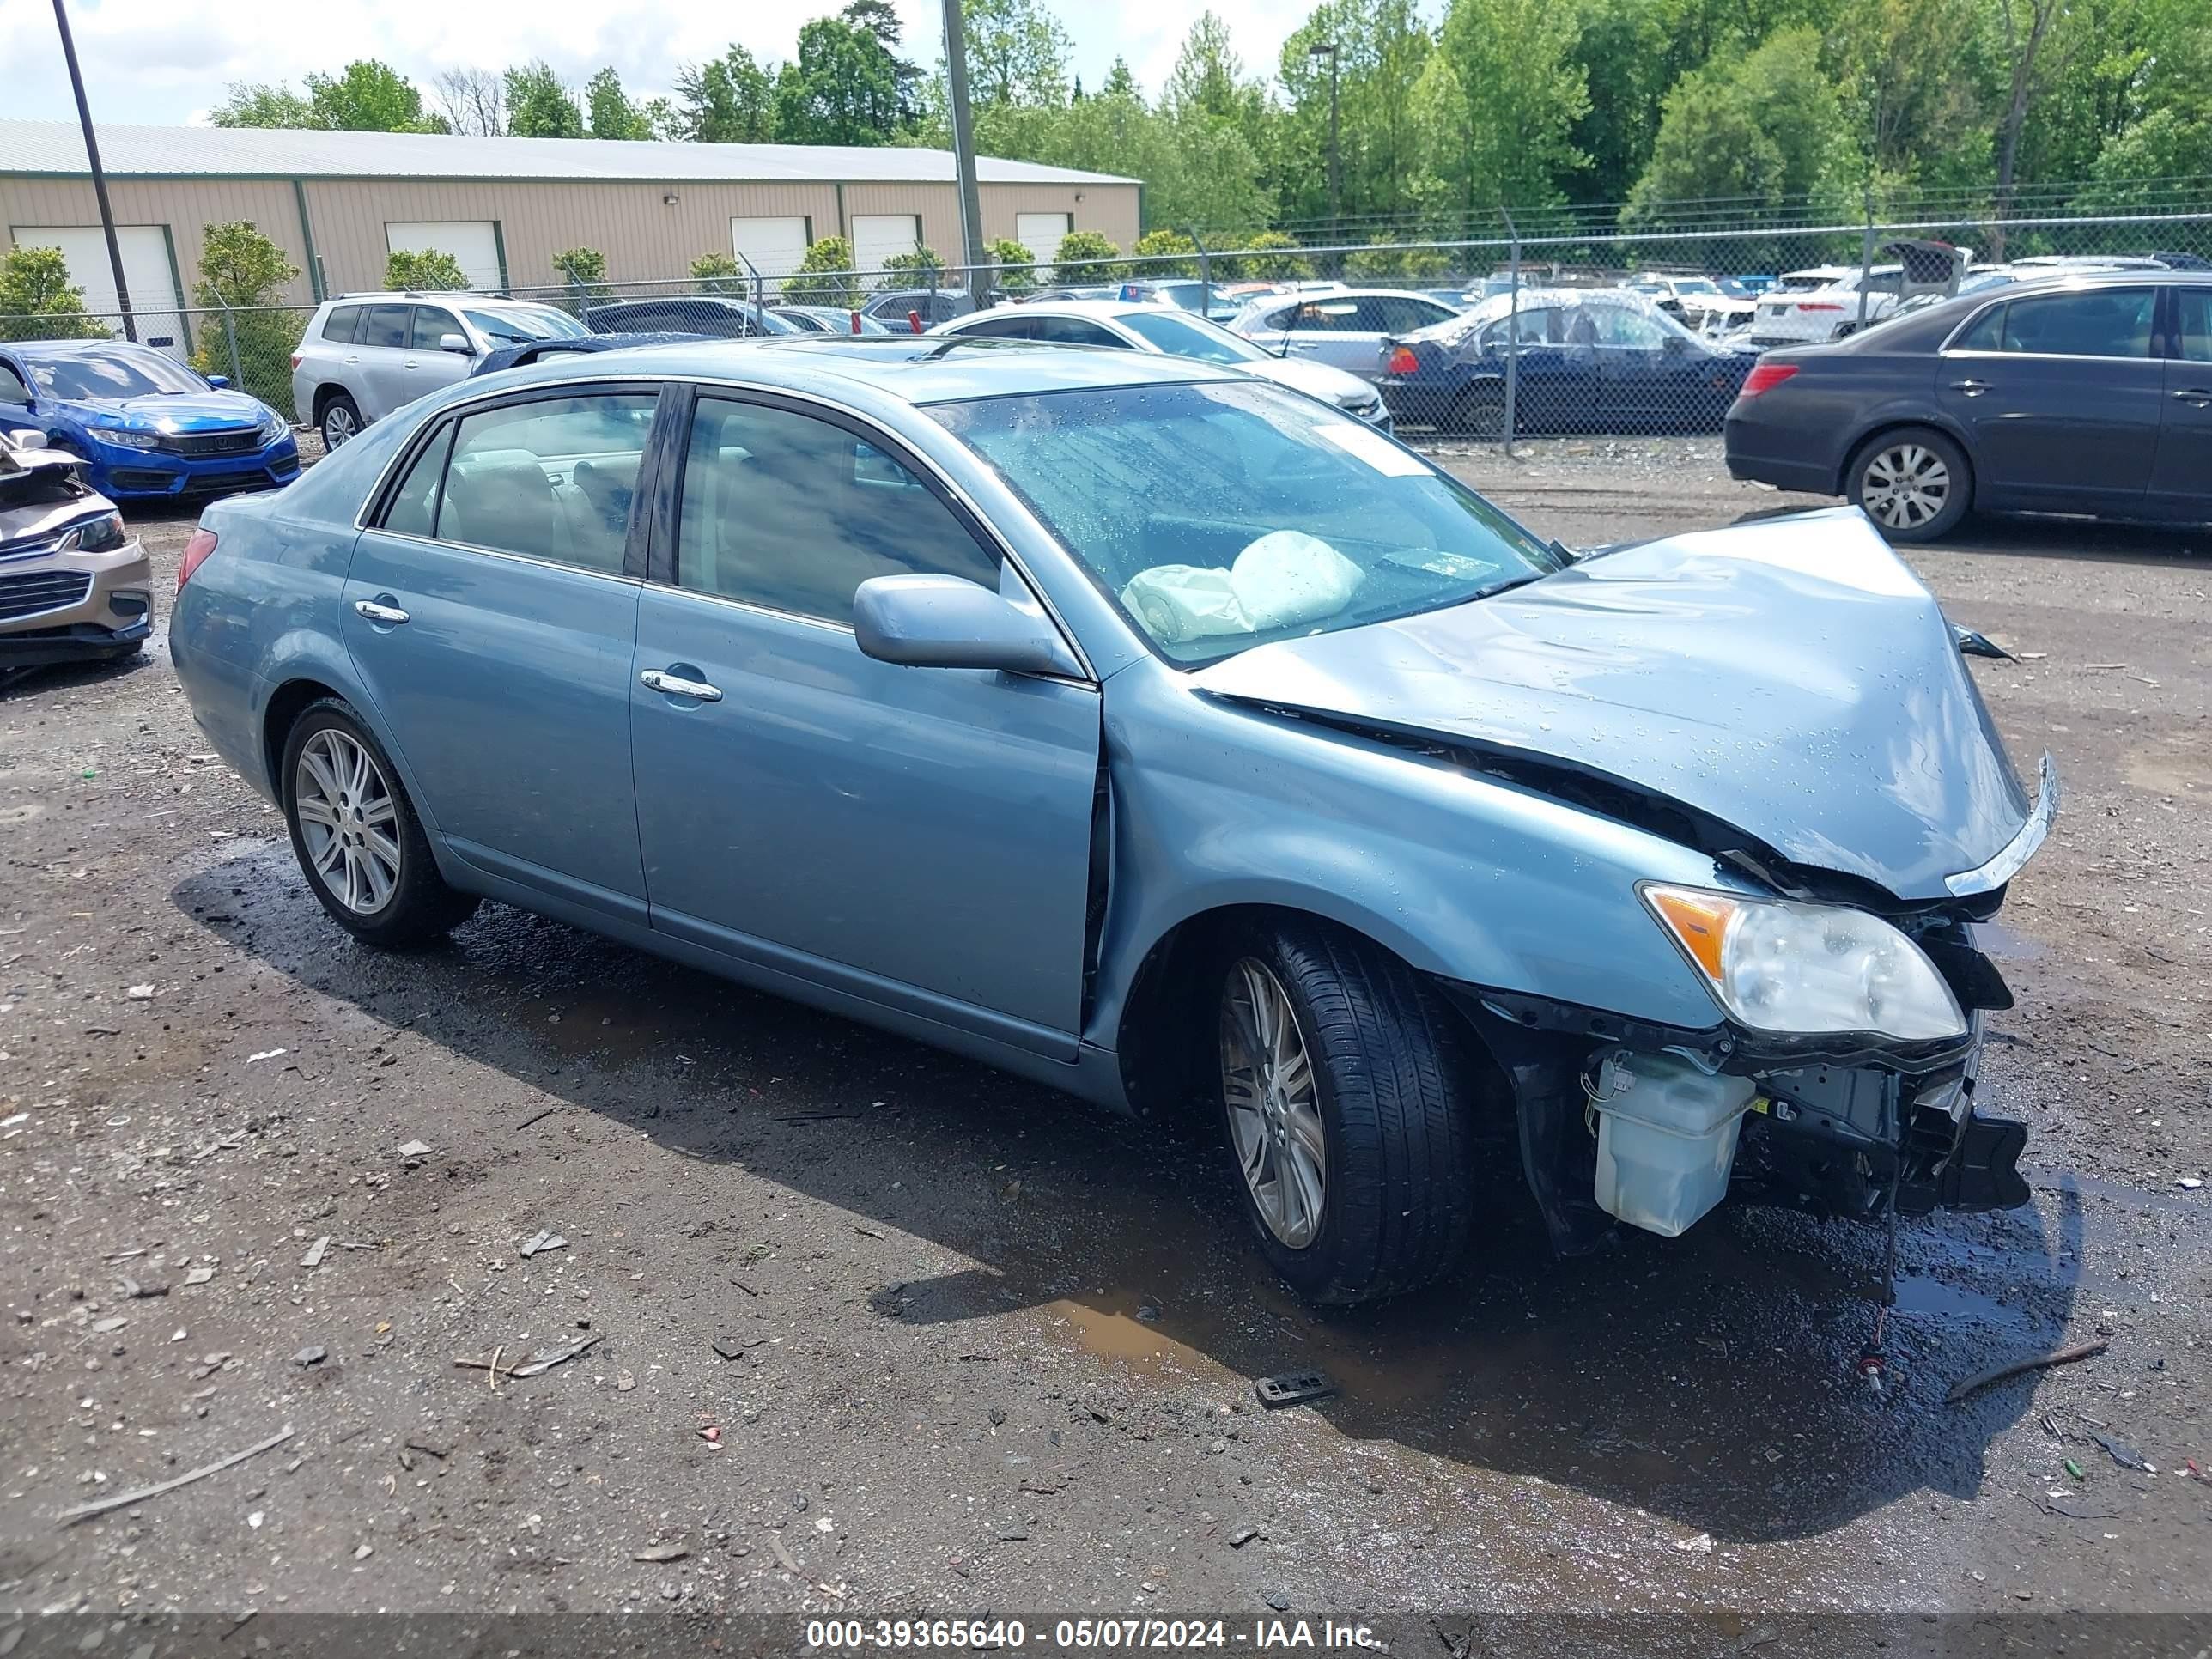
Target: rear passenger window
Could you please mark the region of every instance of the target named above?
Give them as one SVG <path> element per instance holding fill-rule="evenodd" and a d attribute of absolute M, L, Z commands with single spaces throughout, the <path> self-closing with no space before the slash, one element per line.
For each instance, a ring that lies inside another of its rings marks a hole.
<path fill-rule="evenodd" d="M 837 424 L 780 409 L 702 397 L 696 405 L 682 487 L 676 577 L 683 588 L 846 625 L 851 623 L 854 592 L 861 581 L 880 575 L 921 573 L 954 574 L 996 588 L 999 557 L 982 547 L 950 508 L 897 459 Z"/>
<path fill-rule="evenodd" d="M 2200 363 L 2212 363 L 2212 289 L 2191 287 L 2175 290 L 2179 308 L 2179 355 L 2185 361 Z"/>
<path fill-rule="evenodd" d="M 2043 355 L 2149 358 L 2157 289 L 2103 289 L 2016 299 L 2008 304 L 2003 331 L 2004 350 Z"/>
<path fill-rule="evenodd" d="M 1973 321 L 1960 336 L 1951 349 L 1964 351 L 1995 352 L 2002 349 L 2003 327 L 2007 305 L 2001 303 L 1987 310 Z"/>
<path fill-rule="evenodd" d="M 323 337 L 328 341 L 338 343 L 355 343 L 363 307 L 356 306 L 342 306 L 333 309 L 325 319 Z"/>
<path fill-rule="evenodd" d="M 1037 319 L 1036 337 L 1045 342 L 1124 349 L 1127 349 L 1126 343 L 1097 323 L 1084 318 L 1048 315 Z"/>
<path fill-rule="evenodd" d="M 440 488 L 452 441 L 454 423 L 445 423 L 416 457 L 394 493 L 385 515 L 382 527 L 392 533 L 428 538 L 434 534 Z"/>
<path fill-rule="evenodd" d="M 407 343 L 411 307 L 404 305 L 389 305 L 366 308 L 357 343 L 364 346 L 395 349 L 404 348 Z"/>
<path fill-rule="evenodd" d="M 465 416 L 458 422 L 434 522 L 436 539 L 573 566 L 605 574 L 620 574 L 643 452 L 657 400 L 650 392 L 575 396 L 513 404 Z M 395 530 L 414 482 L 412 472 L 386 526 Z"/>

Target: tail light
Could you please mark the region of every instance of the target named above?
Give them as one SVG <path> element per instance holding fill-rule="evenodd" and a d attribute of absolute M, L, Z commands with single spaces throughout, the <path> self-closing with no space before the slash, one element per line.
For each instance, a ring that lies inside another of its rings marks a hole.
<path fill-rule="evenodd" d="M 863 331 L 861 312 L 856 309 L 850 312 L 850 331 L 855 335 L 860 335 Z"/>
<path fill-rule="evenodd" d="M 1387 373 L 1401 375 L 1416 373 L 1419 367 L 1419 358 L 1412 349 L 1401 344 L 1393 348 L 1389 356 L 1387 365 Z"/>
<path fill-rule="evenodd" d="M 1744 398 L 1754 397 L 1780 385 L 1799 372 L 1798 365 L 1761 362 L 1754 366 L 1742 385 L 1739 395 Z"/>
<path fill-rule="evenodd" d="M 296 371 L 303 361 L 302 355 L 299 353 L 293 353 L 290 357 L 290 367 Z"/>
<path fill-rule="evenodd" d="M 215 550 L 217 544 L 217 538 L 215 532 L 203 527 L 195 529 L 185 547 L 178 568 L 177 586 L 180 591 L 200 565 Z"/>
<path fill-rule="evenodd" d="M 1840 313 L 1845 308 L 1841 303 L 1831 302 L 1807 302 L 1802 301 L 1797 303 L 1796 309 L 1802 313 Z"/>

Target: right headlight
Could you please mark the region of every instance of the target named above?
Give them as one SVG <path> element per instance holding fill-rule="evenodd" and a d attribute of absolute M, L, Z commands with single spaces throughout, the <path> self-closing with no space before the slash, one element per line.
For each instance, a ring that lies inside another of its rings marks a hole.
<path fill-rule="evenodd" d="M 1867 912 L 1847 907 L 1750 897 L 1721 891 L 1648 884 L 1640 890 L 1645 902 L 1730 1016 L 1750 1030 L 1789 1036 L 1870 1032 L 1910 1042 L 1954 1037 L 1967 1030 L 1967 1020 L 1942 975 L 1918 946 L 1895 927 Z"/>

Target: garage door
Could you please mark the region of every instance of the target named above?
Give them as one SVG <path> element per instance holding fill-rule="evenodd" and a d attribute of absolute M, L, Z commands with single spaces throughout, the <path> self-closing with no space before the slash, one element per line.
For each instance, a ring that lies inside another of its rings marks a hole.
<path fill-rule="evenodd" d="M 735 217 L 730 222 L 732 250 L 763 276 L 771 278 L 789 274 L 799 269 L 811 239 L 810 221 L 803 216 L 783 217 Z"/>
<path fill-rule="evenodd" d="M 462 269 L 471 289 L 493 289 L 507 285 L 501 254 L 501 238 L 496 221 L 387 222 L 386 228 L 388 252 L 441 252 L 451 254 Z"/>
<path fill-rule="evenodd" d="M 171 260 L 168 237 L 162 226 L 118 226 L 118 242 L 141 343 L 156 346 L 182 358 L 190 349 Z M 18 227 L 14 228 L 15 245 L 23 247 L 55 247 L 63 252 L 71 283 L 84 293 L 86 307 L 118 331 L 118 304 L 104 234 L 100 227 Z"/>
<path fill-rule="evenodd" d="M 1017 216 L 1016 240 L 1030 251 L 1039 263 L 1050 264 L 1055 258 L 1060 240 L 1073 228 L 1071 213 L 1021 213 Z"/>
<path fill-rule="evenodd" d="M 921 222 L 918 215 L 859 215 L 850 220 L 857 268 L 863 271 L 881 270 L 890 258 L 914 252 L 921 240 Z"/>

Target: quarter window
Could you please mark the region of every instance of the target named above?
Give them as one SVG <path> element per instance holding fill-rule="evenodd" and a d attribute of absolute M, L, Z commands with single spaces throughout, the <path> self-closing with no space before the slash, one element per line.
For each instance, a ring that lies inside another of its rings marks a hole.
<path fill-rule="evenodd" d="M 33 400 L 27 384 L 10 364 L 0 361 L 0 404 L 27 404 Z"/>
<path fill-rule="evenodd" d="M 1963 331 L 1952 349 L 1961 351 L 1994 352 L 2003 349 L 2004 323 L 2008 303 L 2000 303 L 1982 313 Z"/>
<path fill-rule="evenodd" d="M 613 574 L 622 574 L 629 526 L 642 457 L 656 403 L 654 393 L 586 394 L 512 404 L 464 416 L 425 447 L 398 489 L 385 520 L 385 528 Z M 450 441 L 450 460 L 437 465 Z"/>
<path fill-rule="evenodd" d="M 996 588 L 1000 559 L 984 550 L 945 502 L 896 459 L 839 425 L 785 410 L 703 397 L 696 404 L 682 483 L 676 578 L 683 588 L 849 626 L 857 586 L 875 576 L 920 573 L 956 575 Z"/>

